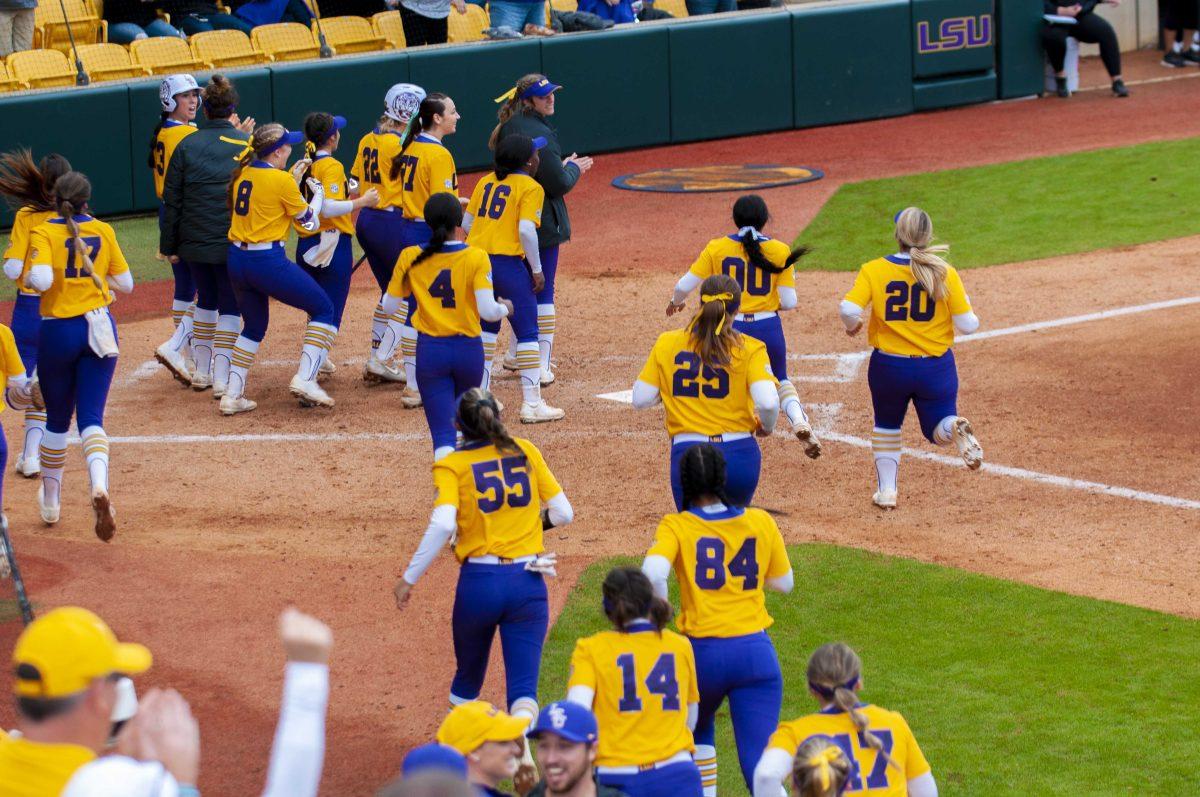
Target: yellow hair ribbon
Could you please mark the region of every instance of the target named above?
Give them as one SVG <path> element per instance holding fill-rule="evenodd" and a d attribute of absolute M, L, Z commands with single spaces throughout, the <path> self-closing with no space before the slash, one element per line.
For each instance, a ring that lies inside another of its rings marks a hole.
<path fill-rule="evenodd" d="M 310 140 L 305 142 L 305 150 L 306 156 L 310 159 L 314 157 L 317 151 L 317 147 L 315 143 Z"/>
<path fill-rule="evenodd" d="M 722 303 L 733 300 L 733 295 L 727 292 L 716 294 L 701 294 L 701 304 L 705 304 L 716 301 L 721 301 Z M 716 334 L 720 335 L 722 331 L 725 318 L 724 313 L 716 329 Z M 723 310 L 725 309 L 723 305 Z"/>
<path fill-rule="evenodd" d="M 831 781 L 831 764 L 838 760 L 843 753 L 839 747 L 835 746 L 829 746 L 820 753 L 811 757 L 807 760 L 806 765 L 810 767 L 819 769 L 819 776 L 821 780 L 821 788 L 825 790 L 829 789 Z"/>
<path fill-rule="evenodd" d="M 512 100 L 516 95 L 517 90 L 515 86 L 495 99 L 494 102 L 498 104 Z"/>
<path fill-rule="evenodd" d="M 240 161 L 254 151 L 251 143 L 247 140 L 244 147 L 232 160 Z"/>

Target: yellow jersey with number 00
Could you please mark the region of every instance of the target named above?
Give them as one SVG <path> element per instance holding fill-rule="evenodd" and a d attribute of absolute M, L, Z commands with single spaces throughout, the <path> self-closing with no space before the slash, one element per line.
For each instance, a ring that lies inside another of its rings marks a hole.
<path fill-rule="evenodd" d="M 777 311 L 781 308 L 777 287 L 795 287 L 795 274 L 793 268 L 787 267 L 778 273 L 758 268 L 750 263 L 740 238 L 731 235 L 712 239 L 689 269 L 690 273 L 702 280 L 712 275 L 723 274 L 730 276 L 738 283 L 742 290 L 739 313 L 751 313 Z M 783 242 L 768 238 L 759 242 L 763 253 L 772 264 L 783 266 L 791 252 L 790 248 Z"/>
<path fill-rule="evenodd" d="M 402 141 L 399 131 L 381 131 L 377 128 L 365 135 L 360 140 L 350 174 L 358 180 L 360 194 L 364 194 L 372 187 L 376 188 L 380 198 L 377 207 L 402 207 L 402 176 L 398 175 L 394 180 L 390 176 L 392 160 L 399 154 Z"/>
<path fill-rule="evenodd" d="M 255 161 L 241 171 L 233 186 L 233 204 L 229 237 L 231 242 L 264 243 L 287 240 L 292 220 L 308 206 L 291 174 L 262 161 Z"/>
<path fill-rule="evenodd" d="M 893 255 L 869 261 L 861 266 L 853 286 L 844 299 L 862 307 L 871 306 L 868 333 L 869 345 L 891 354 L 941 356 L 954 344 L 954 330 L 952 316 L 970 312 L 971 306 L 957 269 L 950 267 L 946 277 L 947 297 L 935 302 L 918 283 L 907 260 Z"/>
<path fill-rule="evenodd" d="M 100 286 L 87 274 L 81 271 L 85 264 L 78 260 L 75 246 L 64 219 L 56 216 L 35 228 L 31 234 L 31 267 L 46 265 L 53 269 L 53 285 L 41 295 L 40 311 L 43 317 L 66 318 L 76 317 L 111 303 L 112 296 L 106 280 L 107 276 L 129 272 L 129 267 L 110 225 L 89 216 L 80 215 L 75 217 L 83 244 L 92 263 L 92 271 L 98 279 Z"/>
<path fill-rule="evenodd" d="M 415 294 L 419 312 L 413 317 L 412 324 L 420 333 L 440 337 L 456 336 L 477 337 L 481 335 L 480 318 L 476 302 L 475 290 L 492 290 L 491 264 L 487 255 L 480 249 L 456 241 L 444 244 L 441 250 L 415 266 L 413 262 L 422 250 L 416 246 L 405 248 L 400 254 L 387 289 L 389 295 L 401 299 Z"/>
<path fill-rule="evenodd" d="M 198 130 L 193 124 L 167 119 L 163 124 L 156 137 L 154 148 L 154 163 L 152 171 L 156 195 L 161 201 L 163 193 L 166 172 L 176 147 L 185 138 Z"/>
<path fill-rule="evenodd" d="M 423 219 L 425 205 L 432 194 L 447 192 L 457 195 L 458 182 L 454 160 L 448 149 L 438 139 L 422 134 L 416 137 L 400 155 L 401 170 L 398 178 L 401 190 L 400 199 L 404 217 L 410 219 Z"/>
<path fill-rule="evenodd" d="M 474 216 L 466 241 L 492 255 L 522 256 L 526 253 L 519 236 L 519 222 L 527 220 L 540 228 L 542 209 L 545 195 L 543 187 L 527 174 L 516 172 L 500 180 L 494 172 L 477 183 L 466 210 Z"/>
<path fill-rule="evenodd" d="M 328 154 L 320 154 L 313 159 L 309 176 L 319 181 L 324 186 L 324 199 L 343 201 L 350 199 L 345 169 L 337 159 Z M 349 213 L 330 218 L 321 217 L 319 230 L 315 232 L 307 232 L 294 218 L 291 223 L 300 237 L 310 237 L 329 230 L 335 230 L 348 234 L 354 234 L 353 213 Z"/>
<path fill-rule="evenodd" d="M 577 641 L 572 657 L 568 687 L 585 686 L 594 690 L 593 710 L 599 725 L 598 766 L 639 766 L 665 760 L 681 752 L 695 752 L 693 736 L 687 725 L 688 704 L 699 702 L 695 660 L 690 640 L 669 630 L 657 632 L 649 622 L 631 625 L 626 633 L 606 631 Z"/>
<path fill-rule="evenodd" d="M 16 259 L 21 259 L 24 263 L 21 275 L 17 282 L 18 292 L 35 296 L 37 292 L 25 285 L 31 263 L 30 256 L 31 252 L 30 237 L 31 231 L 39 225 L 56 215 L 53 211 L 39 211 L 27 206 L 16 211 L 10 236 L 9 245 L 3 255 L 3 260 Z"/>

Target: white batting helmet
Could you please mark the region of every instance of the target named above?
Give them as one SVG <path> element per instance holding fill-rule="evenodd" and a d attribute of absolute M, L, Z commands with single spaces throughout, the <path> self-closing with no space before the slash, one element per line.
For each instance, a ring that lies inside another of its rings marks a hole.
<path fill-rule="evenodd" d="M 394 120 L 406 124 L 418 112 L 420 104 L 427 97 L 424 89 L 414 84 L 406 83 L 392 85 L 385 96 L 385 115 Z"/>
<path fill-rule="evenodd" d="M 165 77 L 160 84 L 159 95 L 163 111 L 169 113 L 175 110 L 177 103 L 175 99 L 176 95 L 194 90 L 199 92 L 200 88 L 191 74 L 175 74 Z"/>

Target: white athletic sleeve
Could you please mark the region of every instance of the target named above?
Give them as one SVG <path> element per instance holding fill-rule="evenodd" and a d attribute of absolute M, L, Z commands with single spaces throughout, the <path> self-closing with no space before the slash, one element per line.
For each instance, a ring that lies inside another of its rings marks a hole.
<path fill-rule="evenodd" d="M 584 706 L 590 710 L 593 706 L 595 691 L 591 687 L 580 685 L 570 687 L 567 696 L 567 700 L 573 703 Z"/>
<path fill-rule="evenodd" d="M 763 753 L 754 771 L 753 780 L 753 797 L 786 797 L 787 792 L 782 785 L 782 781 L 792 771 L 793 757 L 784 750 L 776 747 L 769 747 Z"/>
<path fill-rule="evenodd" d="M 638 379 L 634 384 L 632 392 L 632 404 L 635 409 L 646 409 L 651 407 L 660 402 L 659 388 L 655 387 Z"/>
<path fill-rule="evenodd" d="M 306 662 L 288 662 L 285 672 L 284 689 L 279 721 L 272 750 L 267 782 L 263 797 L 316 797 L 322 772 L 325 747 L 325 722 L 329 688 L 328 665 Z"/>
<path fill-rule="evenodd" d="M 499 321 L 508 316 L 508 307 L 495 301 L 493 289 L 481 289 L 474 291 L 477 308 L 480 316 L 483 320 L 491 322 Z"/>
<path fill-rule="evenodd" d="M 469 212 L 464 211 L 463 220 L 460 226 L 465 232 L 469 232 L 474 220 L 474 216 Z"/>
<path fill-rule="evenodd" d="M 763 429 L 769 433 L 773 431 L 777 421 L 779 412 L 779 401 L 777 388 L 774 383 L 766 380 L 761 380 L 750 384 L 751 397 Z"/>
<path fill-rule="evenodd" d="M 956 332 L 966 335 L 974 332 L 980 327 L 980 322 L 974 311 L 969 312 L 952 316 L 953 322 Z"/>
<path fill-rule="evenodd" d="M 380 301 L 382 306 L 383 311 L 389 318 L 396 312 L 405 301 L 405 299 L 396 297 L 385 291 L 382 296 Z"/>
<path fill-rule="evenodd" d="M 47 291 L 53 284 L 53 269 L 50 265 L 39 264 L 31 267 L 27 280 L 29 287 L 40 293 Z"/>
<path fill-rule="evenodd" d="M 403 576 L 409 584 L 415 585 L 434 560 L 457 528 L 457 508 L 449 504 L 443 504 L 435 507 L 426 531 Z"/>
<path fill-rule="evenodd" d="M 107 281 L 111 288 L 119 292 L 126 294 L 131 293 L 134 287 L 134 281 L 132 271 L 127 271 L 120 274 L 111 274 L 107 275 Z"/>
<path fill-rule="evenodd" d="M 4 261 L 3 270 L 6 277 L 11 280 L 15 280 L 19 279 L 23 270 L 24 262 L 22 259 L 14 258 L 10 258 Z"/>
<path fill-rule="evenodd" d="M 780 309 L 784 311 L 795 309 L 798 304 L 798 298 L 795 288 L 790 286 L 780 286 L 777 290 L 780 301 Z"/>
<path fill-rule="evenodd" d="M 649 555 L 645 558 L 641 569 L 650 581 L 657 596 L 665 600 L 669 598 L 669 587 L 668 580 L 671 569 L 671 561 L 660 555 Z"/>
<path fill-rule="evenodd" d="M 324 199 L 320 213 L 321 217 L 326 218 L 331 218 L 346 215 L 353 211 L 353 202 L 349 200 Z"/>
<path fill-rule="evenodd" d="M 546 501 L 546 506 L 549 520 L 553 527 L 557 528 L 568 524 L 572 522 L 574 518 L 574 510 L 564 492 L 560 492 Z"/>
<path fill-rule="evenodd" d="M 682 276 L 677 283 L 674 289 L 672 301 L 675 305 L 680 305 L 685 302 L 689 294 L 702 283 L 702 279 L 689 271 Z"/>
<path fill-rule="evenodd" d="M 689 731 L 694 731 L 698 720 L 698 703 L 688 703 L 686 722 Z"/>
<path fill-rule="evenodd" d="M 766 586 L 775 591 L 786 594 L 791 592 L 794 587 L 794 571 L 790 571 L 784 575 L 774 578 L 767 579 Z"/>
<path fill-rule="evenodd" d="M 912 779 L 907 782 L 908 793 L 910 797 L 938 797 L 938 789 L 934 778 L 931 772 L 927 773 Z"/>
<path fill-rule="evenodd" d="M 540 273 L 542 269 L 540 258 L 540 250 L 538 245 L 537 228 L 531 220 L 525 219 L 519 222 L 519 236 L 527 259 L 533 273 Z"/>
<path fill-rule="evenodd" d="M 847 300 L 842 300 L 840 304 L 839 314 L 844 325 L 848 331 L 856 328 L 862 321 L 862 315 L 864 308 L 854 303 Z"/>

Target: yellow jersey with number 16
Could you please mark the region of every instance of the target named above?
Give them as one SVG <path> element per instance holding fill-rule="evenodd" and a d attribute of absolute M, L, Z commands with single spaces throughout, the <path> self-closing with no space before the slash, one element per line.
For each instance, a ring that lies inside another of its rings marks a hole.
<path fill-rule="evenodd" d="M 490 259 L 482 250 L 457 241 L 445 243 L 441 250 L 415 266 L 413 262 L 422 251 L 421 247 L 408 247 L 401 252 L 387 289 L 389 295 L 400 299 L 415 294 L 419 311 L 413 316 L 412 325 L 422 334 L 439 337 L 461 336 L 478 338 L 481 334 L 480 317 L 476 303 L 475 290 L 492 290 L 492 276 Z"/>
<path fill-rule="evenodd" d="M 922 288 L 913 273 L 907 255 L 892 255 L 867 262 L 861 266 L 853 286 L 844 298 L 860 307 L 872 306 L 868 329 L 868 338 L 870 346 L 891 354 L 908 355 L 940 356 L 954 344 L 954 330 L 952 316 L 970 312 L 971 306 L 959 274 L 953 267 L 949 268 L 946 278 L 947 297 L 935 302 Z"/>
<path fill-rule="evenodd" d="M 92 272 L 98 279 L 99 283 L 82 270 L 84 265 L 77 256 L 76 247 L 63 217 L 53 217 L 31 232 L 31 267 L 50 266 L 53 272 L 53 284 L 41 297 L 40 309 L 43 317 L 66 318 L 80 316 L 111 303 L 112 297 L 106 278 L 110 274 L 117 275 L 128 271 L 129 267 L 110 225 L 86 215 L 78 215 L 74 219 L 79 229 L 79 235 L 92 263 Z"/>
<path fill-rule="evenodd" d="M 527 220 L 540 227 L 545 191 L 532 177 L 517 171 L 500 180 L 495 173 L 489 174 L 476 185 L 466 210 L 474 216 L 466 242 L 479 247 L 491 255 L 523 256 L 525 251 L 519 236 L 519 222 Z"/>
<path fill-rule="evenodd" d="M 781 286 L 795 288 L 795 274 L 793 268 L 786 267 L 778 273 L 758 268 L 750 263 L 741 240 L 736 236 L 730 235 L 711 240 L 689 269 L 690 273 L 702 280 L 712 275 L 725 274 L 732 277 L 742 289 L 742 294 L 739 313 L 752 313 L 777 311 L 781 308 L 777 289 Z M 764 237 L 760 242 L 761 250 L 768 261 L 782 267 L 791 253 L 790 247 L 780 241 Z"/>

